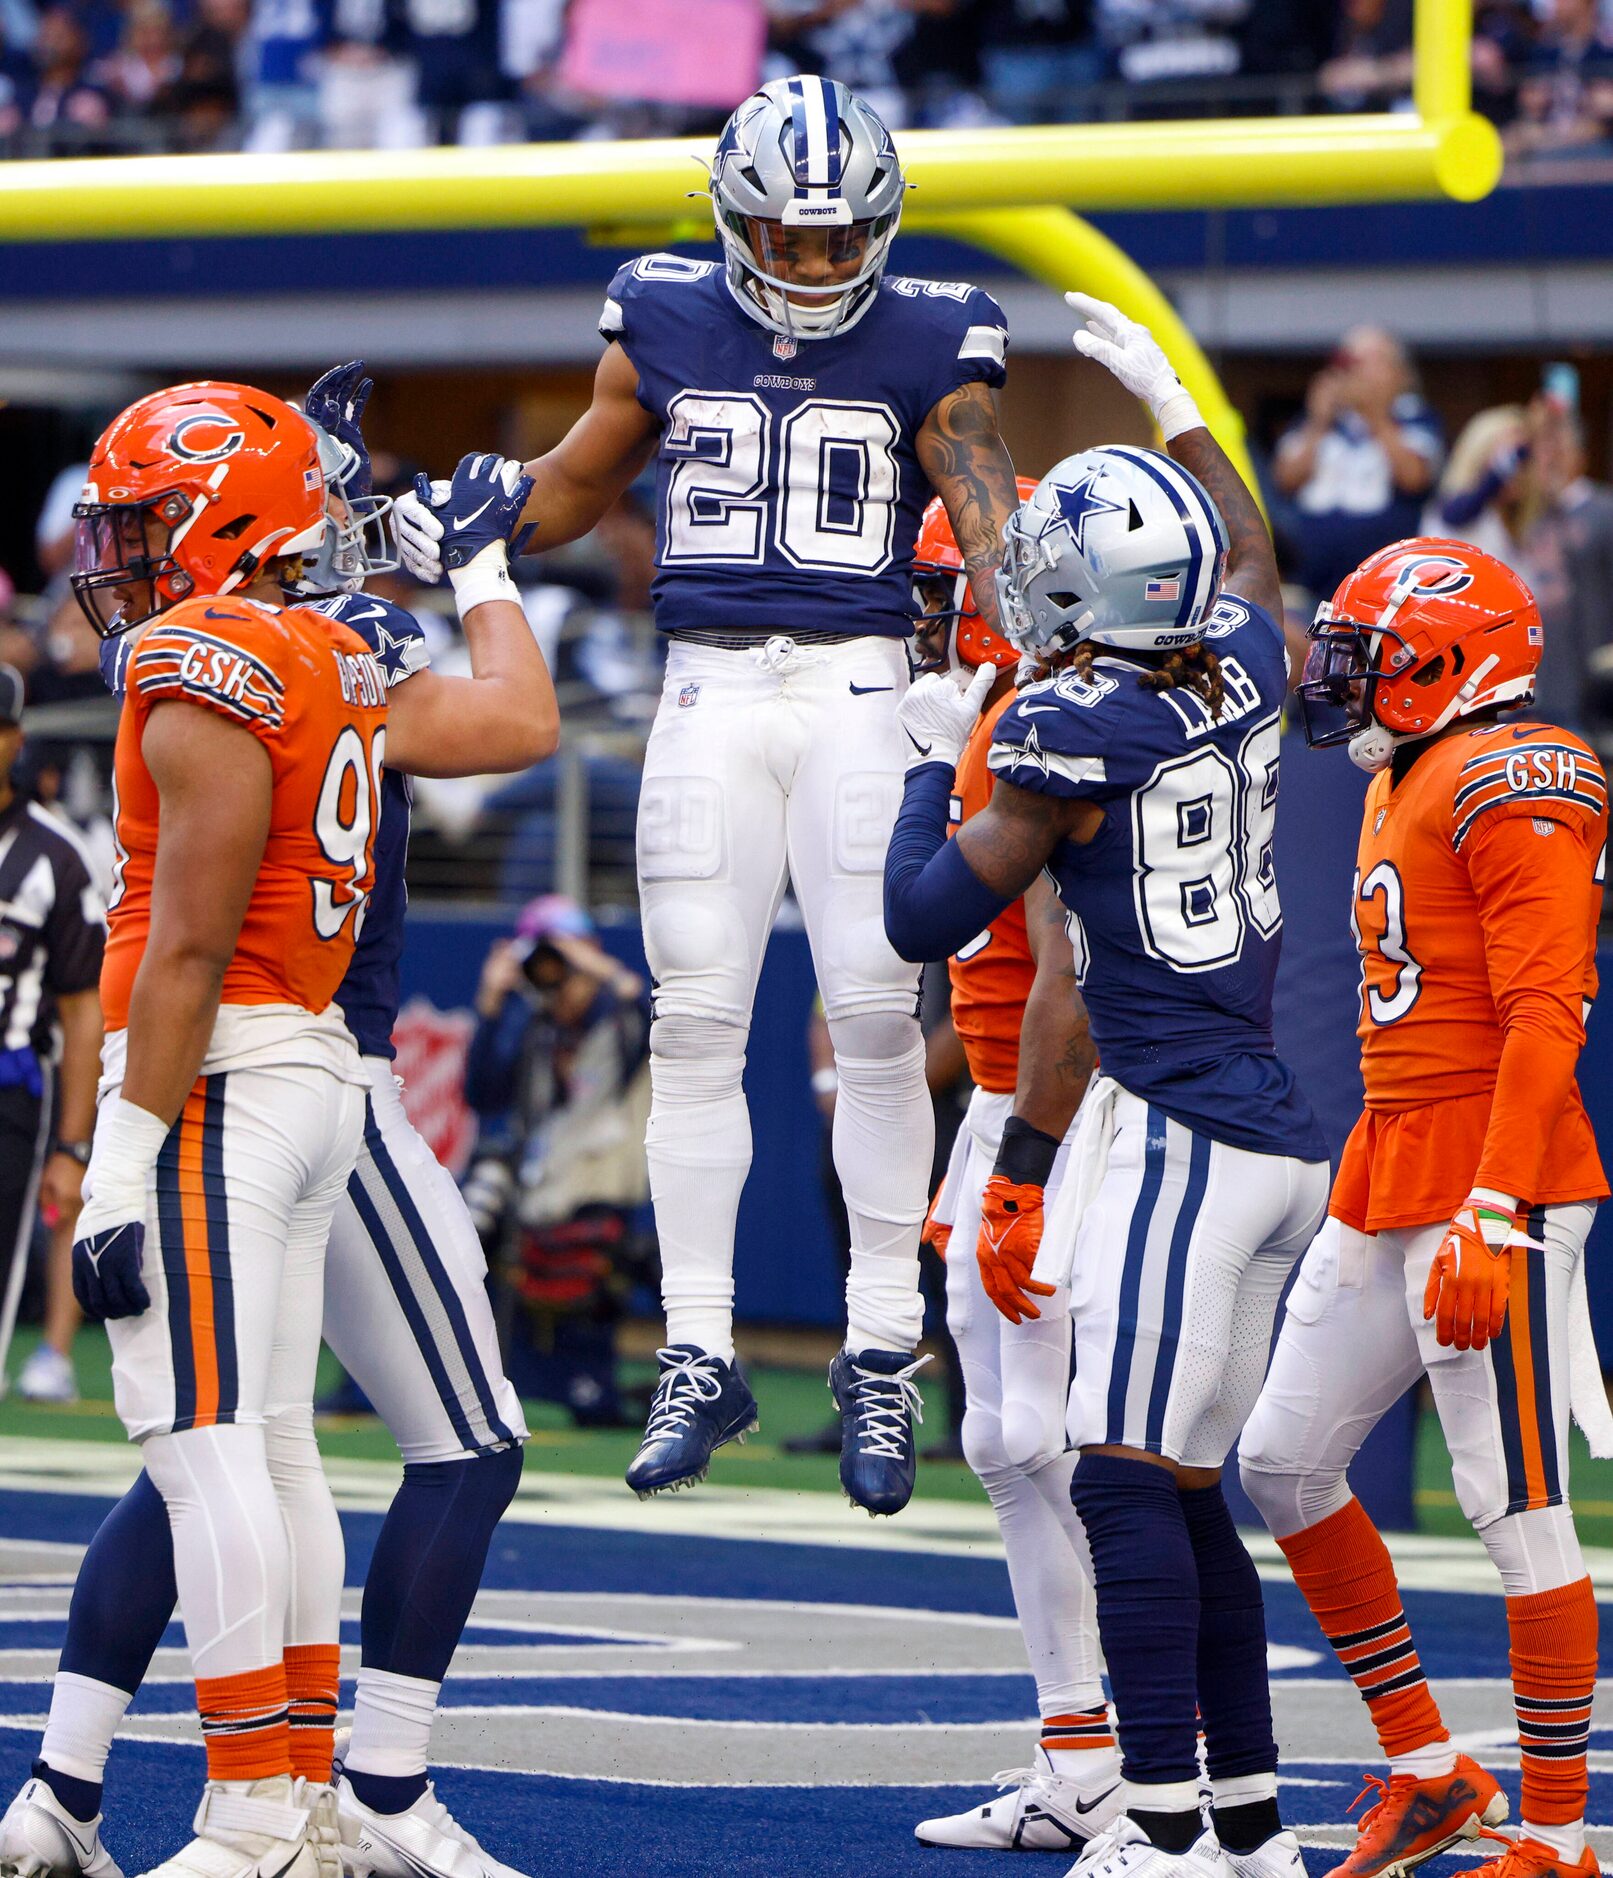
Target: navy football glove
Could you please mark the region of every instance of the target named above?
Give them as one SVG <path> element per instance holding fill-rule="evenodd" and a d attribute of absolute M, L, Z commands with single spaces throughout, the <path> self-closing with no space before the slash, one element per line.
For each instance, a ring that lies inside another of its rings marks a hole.
<path fill-rule="evenodd" d="M 72 1244 L 72 1283 L 74 1295 L 87 1318 L 110 1319 L 139 1315 L 150 1307 L 151 1300 L 141 1274 L 146 1225 L 139 1219 L 95 1231 Z"/>
<path fill-rule="evenodd" d="M 517 462 L 489 453 L 471 453 L 462 458 L 451 479 L 446 500 L 435 505 L 443 530 L 440 548 L 442 564 L 449 572 L 468 566 L 484 549 L 497 543 L 518 554 L 531 530 L 520 528 L 521 516 L 534 484 Z M 416 478 L 416 493 L 423 502 L 431 503 L 431 487 L 423 474 Z"/>
<path fill-rule="evenodd" d="M 303 406 L 305 415 L 352 453 L 355 468 L 345 479 L 344 493 L 356 497 L 369 496 L 373 491 L 373 469 L 361 428 L 362 414 L 374 387 L 363 360 L 356 360 L 329 370 L 318 379 L 306 395 Z"/>

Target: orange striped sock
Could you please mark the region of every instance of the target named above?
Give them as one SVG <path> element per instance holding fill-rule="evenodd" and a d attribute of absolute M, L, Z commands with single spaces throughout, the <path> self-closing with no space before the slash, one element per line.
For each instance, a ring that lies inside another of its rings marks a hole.
<path fill-rule="evenodd" d="M 1114 1750 L 1116 1742 L 1107 1706 L 1101 1704 L 1071 1713 L 1043 1716 L 1041 1723 L 1040 1746 L 1051 1755 L 1099 1750 Z"/>
<path fill-rule="evenodd" d="M 1342 1509 L 1310 1527 L 1278 1540 L 1301 1591 L 1333 1649 L 1367 1703 L 1384 1752 L 1392 1759 L 1450 1739 L 1426 1681 L 1402 1606 L 1392 1562 L 1383 1541 L 1359 1502 L 1352 1497 Z"/>
<path fill-rule="evenodd" d="M 207 1755 L 209 1781 L 249 1781 L 292 1773 L 287 1685 L 284 1663 L 278 1662 L 258 1670 L 196 1680 L 197 1700 Z"/>
<path fill-rule="evenodd" d="M 1573 1584 L 1539 1593 L 1507 1599 L 1511 1665 L 1521 1753 L 1523 1823 L 1547 1826 L 1571 1825 L 1583 1819 L 1588 1795 L 1587 1750 L 1598 1657 L 1598 1613 L 1589 1576 Z"/>
<path fill-rule="evenodd" d="M 317 1645 L 288 1646 L 285 1652 L 286 1681 L 289 1699 L 290 1749 L 293 1772 L 314 1781 L 327 1784 L 331 1779 L 334 1735 L 339 1686 L 339 1646 Z"/>

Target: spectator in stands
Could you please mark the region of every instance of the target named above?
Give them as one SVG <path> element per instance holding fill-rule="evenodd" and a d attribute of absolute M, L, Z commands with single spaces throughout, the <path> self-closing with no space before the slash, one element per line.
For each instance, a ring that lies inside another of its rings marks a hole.
<path fill-rule="evenodd" d="M 1522 547 L 1539 510 L 1538 481 L 1531 450 L 1535 413 L 1517 405 L 1503 405 L 1479 412 L 1466 425 L 1454 445 L 1435 494 L 1423 516 L 1423 533 L 1466 540 L 1522 572 Z"/>
<path fill-rule="evenodd" d="M 117 51 L 95 65 L 92 76 L 107 91 L 116 109 L 128 115 L 143 115 L 152 109 L 157 98 L 179 78 L 180 60 L 173 20 L 165 0 L 134 0 L 124 15 L 123 30 Z"/>
<path fill-rule="evenodd" d="M 105 148 L 105 132 L 114 112 L 110 96 L 89 74 L 90 40 L 76 12 L 67 5 L 54 5 L 41 14 L 33 48 L 36 83 L 25 110 L 26 123 L 53 152 L 87 152 Z"/>
<path fill-rule="evenodd" d="M 243 143 L 248 150 L 268 152 L 305 147 L 318 141 L 321 120 L 318 84 L 322 27 L 316 0 L 251 0 L 251 20 L 246 36 Z"/>
<path fill-rule="evenodd" d="M 1177 85 L 1234 77 L 1241 69 L 1242 53 L 1236 30 L 1249 12 L 1250 0 L 1096 0 L 1096 21 L 1101 39 L 1112 49 L 1121 76 L 1132 86 Z M 1146 98 L 1139 102 L 1138 116 L 1152 115 Z"/>
<path fill-rule="evenodd" d="M 153 109 L 171 125 L 173 141 L 182 149 L 196 151 L 229 147 L 236 140 L 241 101 L 240 77 L 243 64 L 249 57 L 250 0 L 199 0 L 195 17 L 181 44 L 178 75 L 165 92 L 158 97 Z"/>
<path fill-rule="evenodd" d="M 1308 389 L 1305 415 L 1279 442 L 1273 473 L 1279 492 L 1293 505 L 1287 524 L 1295 578 L 1317 596 L 1330 595 L 1342 577 L 1375 548 L 1416 531 L 1424 499 L 1440 467 L 1443 451 L 1439 422 L 1420 394 L 1412 364 L 1399 342 L 1384 330 L 1365 326 L 1352 329 Z"/>
<path fill-rule="evenodd" d="M 1540 509 L 1527 538 L 1522 570 L 1536 593 L 1545 627 L 1545 650 L 1536 691 L 1540 714 L 1549 720 L 1594 732 L 1613 723 L 1613 665 L 1605 655 L 1613 639 L 1608 596 L 1613 593 L 1613 489 L 1587 478 L 1583 430 L 1578 413 L 1557 399 L 1540 399 L 1542 410 L 1533 453 Z"/>
<path fill-rule="evenodd" d="M 564 896 L 546 895 L 524 908 L 512 939 L 495 944 L 484 966 L 476 1001 L 478 1022 L 466 1058 L 465 1097 L 478 1116 L 479 1137 L 464 1193 L 491 1261 L 533 1324 L 527 1350 L 509 1353 L 523 1394 L 534 1393 L 565 1404 L 579 1425 L 614 1425 L 623 1420 L 615 1380 L 614 1334 L 631 1252 L 629 1214 L 649 1197 L 643 1142 L 648 1110 L 648 995 L 645 981 L 604 952 L 588 914 Z"/>
<path fill-rule="evenodd" d="M 1518 88 L 1517 117 L 1505 132 L 1506 149 L 1513 155 L 1577 152 L 1607 142 L 1613 133 L 1613 30 L 1599 22 L 1597 0 L 1547 0 L 1548 11 L 1538 44 Z"/>
<path fill-rule="evenodd" d="M 1342 0 L 1333 55 L 1320 69 L 1317 85 L 1332 108 L 1348 111 L 1369 111 L 1402 106 L 1409 100 L 1413 65 L 1411 0 Z"/>
<path fill-rule="evenodd" d="M 1108 57 L 1093 31 L 1091 0 L 988 0 L 981 17 L 979 55 L 985 98 L 994 112 L 1012 123 L 1048 123 L 1069 121 L 1086 115 L 1087 93 L 1109 75 Z"/>
<path fill-rule="evenodd" d="M 799 70 L 812 71 L 842 82 L 863 97 L 889 126 L 897 129 L 908 123 L 908 105 L 899 81 L 897 60 L 915 31 L 915 12 L 907 0 L 768 0 L 773 55 L 766 77 Z"/>
<path fill-rule="evenodd" d="M 407 26 L 392 0 L 332 0 L 330 30 L 323 43 L 317 69 L 321 142 L 329 148 L 410 148 L 426 141 L 425 125 L 417 100 L 418 67 L 408 52 Z"/>
<path fill-rule="evenodd" d="M 424 114 L 424 133 L 427 141 L 490 144 L 504 140 L 513 132 L 507 120 L 512 89 L 501 68 L 500 0 L 403 0 L 407 55 L 418 71 L 417 103 Z"/>

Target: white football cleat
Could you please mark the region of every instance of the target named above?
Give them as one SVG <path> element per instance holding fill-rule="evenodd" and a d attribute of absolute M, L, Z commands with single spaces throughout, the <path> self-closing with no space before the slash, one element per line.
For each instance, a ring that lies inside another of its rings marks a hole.
<path fill-rule="evenodd" d="M 1225 1857 L 1212 1831 L 1204 1831 L 1186 1853 L 1174 1854 L 1154 1845 L 1139 1826 L 1122 1812 L 1105 1832 L 1094 1837 L 1065 1878 L 1139 1878 L 1230 1878 Z"/>
<path fill-rule="evenodd" d="M 1234 1878 L 1306 1878 L 1306 1871 L 1299 1843 L 1293 1831 L 1283 1829 L 1252 1851 L 1238 1854 L 1222 1846 L 1222 1855 Z"/>
<path fill-rule="evenodd" d="M 123 1872 L 99 1841 L 100 1815 L 89 1821 L 79 1821 L 63 1807 L 46 1781 L 32 1777 L 22 1788 L 0 1819 L 0 1873 L 6 1878 L 123 1878 Z"/>
<path fill-rule="evenodd" d="M 525 1878 L 522 1874 L 492 1857 L 436 1797 L 432 1784 L 406 1811 L 396 1814 L 375 1813 L 358 1799 L 346 1778 L 337 1778 L 336 1800 L 345 1869 L 355 1878 Z"/>
<path fill-rule="evenodd" d="M 141 1878 L 342 1878 L 341 1854 L 330 1832 L 331 1802 L 319 1798 L 329 1791 L 285 1774 L 252 1782 L 208 1783 L 193 1823 L 196 1836 L 186 1847 Z"/>
<path fill-rule="evenodd" d="M 1123 1811 L 1125 1800 L 1118 1755 L 1093 1751 L 1094 1777 L 1084 1782 L 1056 1772 L 1045 1748 L 1036 1746 L 1032 1766 L 996 1774 L 997 1786 L 1011 1789 L 983 1805 L 955 1815 L 923 1821 L 915 1829 L 915 1837 L 925 1845 L 955 1848 L 1025 1851 L 1077 1851 L 1112 1824 Z"/>
<path fill-rule="evenodd" d="M 42 1404 L 73 1404 L 79 1399 L 74 1366 L 70 1358 L 42 1342 L 33 1351 L 24 1364 L 15 1386 L 19 1399 Z"/>

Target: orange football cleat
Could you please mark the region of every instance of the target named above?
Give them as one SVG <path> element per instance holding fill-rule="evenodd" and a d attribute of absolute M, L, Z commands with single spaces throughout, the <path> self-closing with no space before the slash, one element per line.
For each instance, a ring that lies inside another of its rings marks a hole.
<path fill-rule="evenodd" d="M 1484 1836 L 1499 1840 L 1505 1848 L 1496 1856 L 1462 1874 L 1460 1878 L 1599 1878 L 1601 1868 L 1594 1852 L 1587 1846 L 1578 1860 L 1569 1860 L 1551 1846 L 1527 1837 L 1513 1839 L 1504 1834 L 1485 1832 Z"/>
<path fill-rule="evenodd" d="M 1398 1878 L 1462 1838 L 1477 1838 L 1485 1827 L 1497 1826 L 1507 1817 L 1508 1803 L 1495 1779 L 1467 1755 L 1460 1754 L 1453 1772 L 1422 1780 L 1409 1775 L 1391 1775 L 1387 1782 L 1371 1774 L 1351 1810 L 1375 1788 L 1379 1797 L 1360 1821 L 1356 1847 L 1337 1869 L 1342 1878 Z M 1521 1872 L 1507 1874 L 1507 1878 L 1525 1878 Z"/>

